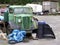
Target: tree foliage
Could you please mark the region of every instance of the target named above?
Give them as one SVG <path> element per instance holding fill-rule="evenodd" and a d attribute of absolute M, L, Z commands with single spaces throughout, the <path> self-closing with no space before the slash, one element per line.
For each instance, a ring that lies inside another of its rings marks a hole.
<path fill-rule="evenodd" d="M 27 3 L 31 3 L 33 1 L 31 0 L 0 0 L 0 3 L 3 4 L 19 4 L 23 5 Z"/>

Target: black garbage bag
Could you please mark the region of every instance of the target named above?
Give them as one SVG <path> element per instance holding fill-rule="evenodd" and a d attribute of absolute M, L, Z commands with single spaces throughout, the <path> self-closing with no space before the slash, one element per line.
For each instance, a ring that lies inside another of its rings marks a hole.
<path fill-rule="evenodd" d="M 43 29 L 44 27 L 43 36 L 45 38 L 54 38 L 55 39 L 56 38 L 54 33 L 52 27 L 51 28 L 48 24 L 44 24 Z"/>
<path fill-rule="evenodd" d="M 55 39 L 56 38 L 52 29 L 52 27 L 50 27 L 47 23 L 39 22 L 38 23 L 38 28 L 36 37 L 39 38 L 54 38 Z"/>

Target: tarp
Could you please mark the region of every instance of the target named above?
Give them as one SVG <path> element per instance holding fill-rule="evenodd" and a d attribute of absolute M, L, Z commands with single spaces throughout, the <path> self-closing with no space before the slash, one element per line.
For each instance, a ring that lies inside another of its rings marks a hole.
<path fill-rule="evenodd" d="M 1 16 L 0 14 L 0 20 L 4 20 L 4 16 Z"/>
<path fill-rule="evenodd" d="M 23 41 L 24 38 L 26 34 L 26 31 L 22 31 L 15 29 L 15 31 L 14 29 L 12 33 L 8 35 L 8 40 L 10 41 L 14 41 L 18 42 Z"/>

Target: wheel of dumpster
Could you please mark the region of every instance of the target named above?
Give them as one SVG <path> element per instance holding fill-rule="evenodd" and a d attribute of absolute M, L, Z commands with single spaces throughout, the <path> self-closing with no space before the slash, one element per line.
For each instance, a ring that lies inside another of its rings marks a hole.
<path fill-rule="evenodd" d="M 33 33 L 27 33 L 26 36 L 26 38 L 33 39 L 32 34 Z"/>

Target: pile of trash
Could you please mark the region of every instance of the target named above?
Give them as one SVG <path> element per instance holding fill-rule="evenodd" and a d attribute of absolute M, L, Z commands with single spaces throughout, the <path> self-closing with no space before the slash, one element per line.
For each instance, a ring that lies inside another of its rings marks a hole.
<path fill-rule="evenodd" d="M 10 43 L 15 43 L 23 41 L 23 40 L 26 35 L 26 31 L 22 30 L 23 31 L 19 30 L 15 29 L 16 30 L 13 30 L 11 34 L 8 35 L 9 44 Z"/>

